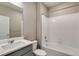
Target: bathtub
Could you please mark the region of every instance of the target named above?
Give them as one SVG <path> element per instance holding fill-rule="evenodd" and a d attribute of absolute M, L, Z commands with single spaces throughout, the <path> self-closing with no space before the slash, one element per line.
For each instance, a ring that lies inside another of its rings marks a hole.
<path fill-rule="evenodd" d="M 53 43 L 44 41 L 42 43 L 42 49 L 43 47 L 46 48 L 57 51 L 63 53 L 73 56 L 79 56 L 79 50 L 71 47 L 69 45 L 69 47 L 62 44 L 60 44 L 52 42 Z M 51 50 L 51 52 L 52 52 L 52 51 Z"/>
<path fill-rule="evenodd" d="M 43 15 L 42 16 L 42 47 L 48 48 L 49 49 L 58 51 L 64 53 L 71 55 L 79 56 L 79 13 L 72 13 L 74 14 L 69 14 L 53 17 L 47 17 Z M 57 21 L 52 21 L 55 20 Z"/>

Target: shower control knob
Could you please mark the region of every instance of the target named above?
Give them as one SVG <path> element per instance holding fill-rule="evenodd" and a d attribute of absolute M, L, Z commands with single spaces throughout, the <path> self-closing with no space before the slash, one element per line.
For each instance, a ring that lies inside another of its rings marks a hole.
<path fill-rule="evenodd" d="M 46 35 L 45 38 L 46 39 L 47 39 Z"/>

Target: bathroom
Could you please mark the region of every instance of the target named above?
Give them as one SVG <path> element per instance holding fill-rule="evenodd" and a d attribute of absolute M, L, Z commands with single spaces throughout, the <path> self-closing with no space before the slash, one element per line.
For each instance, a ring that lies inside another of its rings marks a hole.
<path fill-rule="evenodd" d="M 79 2 L 0 2 L 0 55 L 3 56 L 79 56 L 79 39 L 78 41 L 79 35 L 79 17 Z"/>

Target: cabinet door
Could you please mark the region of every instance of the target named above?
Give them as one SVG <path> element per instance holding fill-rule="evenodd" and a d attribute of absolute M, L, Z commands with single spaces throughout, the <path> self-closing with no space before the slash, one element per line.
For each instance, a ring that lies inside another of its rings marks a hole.
<path fill-rule="evenodd" d="M 33 53 L 33 51 L 29 51 L 29 52 L 23 55 L 24 56 L 34 56 Z"/>
<path fill-rule="evenodd" d="M 28 45 L 30 46 L 27 46 L 16 51 L 5 56 L 21 56 L 25 54 L 26 53 L 28 53 L 28 51 L 32 50 L 32 45 Z"/>

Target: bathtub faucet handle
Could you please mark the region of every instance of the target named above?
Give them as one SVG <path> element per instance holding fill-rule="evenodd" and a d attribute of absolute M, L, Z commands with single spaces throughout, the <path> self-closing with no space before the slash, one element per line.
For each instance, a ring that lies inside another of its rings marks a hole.
<path fill-rule="evenodd" d="M 47 37 L 46 35 L 45 37 L 45 41 L 48 42 Z"/>
<path fill-rule="evenodd" d="M 47 39 L 47 36 L 45 36 L 45 39 Z"/>

